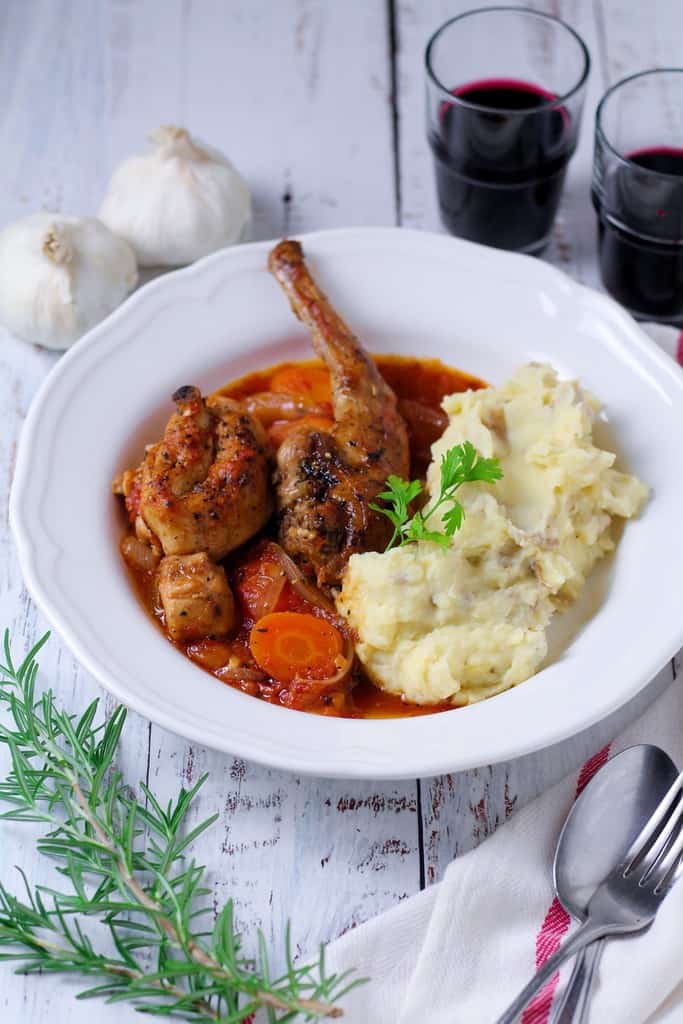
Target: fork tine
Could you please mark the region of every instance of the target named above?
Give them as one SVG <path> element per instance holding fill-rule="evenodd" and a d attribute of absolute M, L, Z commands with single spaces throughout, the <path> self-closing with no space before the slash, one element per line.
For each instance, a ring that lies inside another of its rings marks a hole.
<path fill-rule="evenodd" d="M 675 879 L 675 870 L 683 852 L 683 831 L 679 831 L 678 835 L 667 851 L 657 860 L 647 874 L 649 876 L 648 881 L 654 881 L 654 893 L 660 893 L 664 888 L 668 889 Z M 683 816 L 679 816 L 679 822 Z"/>
<path fill-rule="evenodd" d="M 664 823 L 660 831 L 649 848 L 643 854 L 637 863 L 637 869 L 640 874 L 639 884 L 644 884 L 650 874 L 671 847 L 673 842 L 677 837 L 683 823 L 683 800 L 679 800 L 678 804 L 674 805 L 668 818 Z"/>
<path fill-rule="evenodd" d="M 632 844 L 625 856 L 624 865 L 624 874 L 628 874 L 633 868 L 635 863 L 645 854 L 660 830 L 661 825 L 683 790 L 683 772 L 681 772 L 660 802 L 656 809 Z M 673 833 L 669 832 L 667 838 Z"/>
<path fill-rule="evenodd" d="M 683 862 L 679 862 L 678 866 L 676 868 L 670 881 L 669 886 L 674 886 L 672 885 L 676 883 L 683 872 Z"/>

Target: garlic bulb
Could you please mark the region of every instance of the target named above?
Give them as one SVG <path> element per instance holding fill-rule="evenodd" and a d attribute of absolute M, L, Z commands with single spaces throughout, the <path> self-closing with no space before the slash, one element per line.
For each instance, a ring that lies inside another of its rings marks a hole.
<path fill-rule="evenodd" d="M 226 157 L 219 152 L 192 138 L 185 129 L 163 125 L 149 136 L 155 145 L 152 152 L 127 158 L 113 173 L 99 215 L 106 225 L 132 245 L 141 266 L 177 266 L 190 263 L 216 250 L 244 239 L 251 223 L 251 198 L 246 184 Z"/>
<path fill-rule="evenodd" d="M 46 213 L 37 213 L 10 224 L 0 232 L 0 321 L 19 338 L 55 349 L 64 349 L 116 308 L 137 283 L 137 268 L 134 254 L 127 242 L 114 236 L 99 220 Z"/>

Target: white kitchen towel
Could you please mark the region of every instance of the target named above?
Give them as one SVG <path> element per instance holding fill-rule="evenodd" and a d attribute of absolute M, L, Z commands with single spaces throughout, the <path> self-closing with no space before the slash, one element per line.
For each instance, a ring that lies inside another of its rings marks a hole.
<path fill-rule="evenodd" d="M 611 755 L 637 743 L 656 743 L 683 768 L 683 687 L 678 679 L 637 722 L 575 772 L 527 806 L 477 848 L 452 862 L 443 881 L 334 941 L 327 949 L 327 970 L 338 971 L 353 967 L 370 981 L 342 1000 L 346 1024 L 492 1024 L 543 962 L 556 950 L 574 925 L 553 894 L 551 867 L 558 834 L 576 795 Z M 591 1007 L 591 1020 L 603 1024 L 672 1024 L 683 1021 L 683 883 L 667 897 L 651 929 L 642 935 L 609 942 L 604 951 Z M 524 1013 L 523 1024 L 546 1024 L 561 984 L 558 979 L 552 980 Z M 565 984 L 569 970 L 561 972 Z"/>
<path fill-rule="evenodd" d="M 476 849 L 452 862 L 442 881 L 336 940 L 327 949 L 328 970 L 339 971 L 353 968 L 370 982 L 350 992 L 343 1001 L 346 1024 L 492 1024 L 538 968 L 559 946 L 574 925 L 553 894 L 551 868 L 558 834 L 574 799 L 609 756 L 640 742 L 660 745 L 683 769 L 683 688 L 679 679 L 641 718 L 612 743 L 596 753 L 583 767 L 528 805 Z M 591 1007 L 591 1021 L 601 1024 L 680 1024 L 683 1020 L 683 882 L 666 899 L 651 929 L 642 935 L 608 942 L 603 956 Z M 521 1024 L 548 1024 L 553 1003 L 570 972 L 568 967 L 541 992 L 524 1013 Z M 672 357 L 679 358 L 679 332 L 659 327 L 645 328 Z"/>

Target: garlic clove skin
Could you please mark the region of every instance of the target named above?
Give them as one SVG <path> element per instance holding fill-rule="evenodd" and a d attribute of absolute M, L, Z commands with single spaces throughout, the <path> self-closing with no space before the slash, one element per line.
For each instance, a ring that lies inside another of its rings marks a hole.
<path fill-rule="evenodd" d="M 228 159 L 220 152 L 191 137 L 185 129 L 166 125 L 156 130 L 150 136 L 155 148 L 150 152 L 125 159 L 115 170 L 109 183 L 99 214 L 101 220 L 116 234 L 126 239 L 134 249 L 140 266 L 180 266 L 188 264 L 219 249 L 243 240 L 248 236 L 251 223 L 251 197 L 247 185 Z"/>
<path fill-rule="evenodd" d="M 115 236 L 96 218 L 81 218 L 49 213 L 37 213 L 10 224 L 0 232 L 0 320 L 16 337 L 54 349 L 65 349 L 117 307 L 136 285 L 138 276 L 134 252 L 127 242 Z"/>

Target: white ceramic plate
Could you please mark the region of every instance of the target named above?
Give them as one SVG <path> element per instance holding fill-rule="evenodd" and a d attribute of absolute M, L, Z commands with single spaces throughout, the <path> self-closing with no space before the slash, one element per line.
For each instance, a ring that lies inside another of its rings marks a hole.
<path fill-rule="evenodd" d="M 120 700 L 168 729 L 201 743 L 283 769 L 328 776 L 390 778 L 423 776 L 495 762 L 540 749 L 586 728 L 632 698 L 683 643 L 683 617 L 676 596 L 683 580 L 681 445 L 683 438 L 683 374 L 612 301 L 578 285 L 547 264 L 444 237 L 391 229 L 350 229 L 309 235 L 302 240 L 315 276 L 370 350 L 435 356 L 497 384 L 528 360 L 549 360 L 564 375 L 576 375 L 603 400 L 623 464 L 653 486 L 653 497 L 642 518 L 627 525 L 597 610 L 552 664 L 518 687 L 488 701 L 452 712 L 403 720 L 363 721 L 323 718 L 268 705 L 225 686 L 189 662 L 168 643 L 138 605 L 117 550 L 123 521 L 109 486 L 115 472 L 138 461 L 145 443 L 157 438 L 170 412 L 170 395 L 180 384 L 195 383 L 208 391 L 253 368 L 311 354 L 308 336 L 293 318 L 283 294 L 265 269 L 268 242 L 227 250 L 145 287 L 64 357 L 45 382 L 30 411 L 21 440 L 11 504 L 11 518 L 24 576 L 33 597 L 82 663 Z"/>

